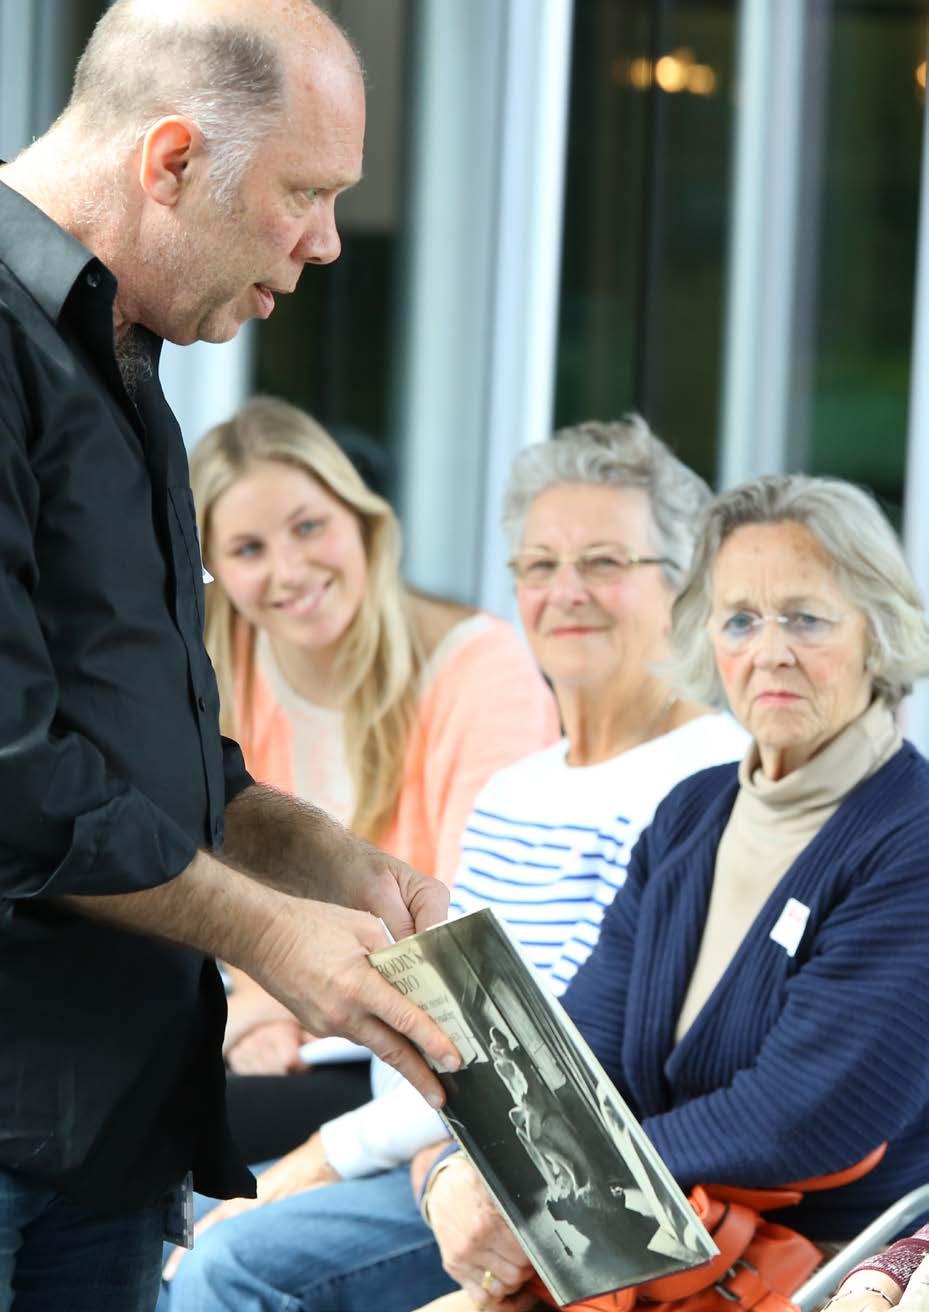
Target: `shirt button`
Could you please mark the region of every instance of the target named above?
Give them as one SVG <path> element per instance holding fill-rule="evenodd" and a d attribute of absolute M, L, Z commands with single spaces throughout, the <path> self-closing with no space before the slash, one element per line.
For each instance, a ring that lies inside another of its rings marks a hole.
<path fill-rule="evenodd" d="M 101 281 L 99 272 L 95 270 L 92 270 L 87 273 L 85 281 L 90 288 L 95 289 L 99 287 Z"/>
<path fill-rule="evenodd" d="M 197 699 L 197 703 L 199 710 L 203 713 L 205 713 L 207 709 L 207 705 L 205 700 L 203 696 L 199 696 Z"/>

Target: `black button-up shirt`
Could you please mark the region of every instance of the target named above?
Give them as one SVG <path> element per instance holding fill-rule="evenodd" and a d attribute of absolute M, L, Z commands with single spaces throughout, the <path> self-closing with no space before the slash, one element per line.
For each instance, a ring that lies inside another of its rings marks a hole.
<path fill-rule="evenodd" d="M 123 894 L 160 885 L 184 870 L 199 849 L 220 847 L 224 804 L 251 782 L 236 745 L 219 737 L 217 686 L 202 641 L 203 579 L 183 441 L 157 380 L 158 339 L 148 337 L 155 373 L 130 399 L 122 385 L 113 348 L 114 277 L 84 247 L 19 195 L 0 182 L 0 999 L 0 1166 L 46 1182 L 79 1201 L 109 1209 L 154 1201 L 193 1167 L 199 1188 L 211 1193 L 251 1192 L 250 1179 L 226 1139 L 220 1045 L 226 1006 L 215 966 L 195 951 L 101 925 L 51 900 L 58 895 Z"/>

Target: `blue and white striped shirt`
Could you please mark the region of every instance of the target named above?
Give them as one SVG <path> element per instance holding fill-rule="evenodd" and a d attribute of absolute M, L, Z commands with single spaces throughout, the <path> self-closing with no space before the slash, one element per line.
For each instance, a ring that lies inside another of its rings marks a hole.
<path fill-rule="evenodd" d="M 701 769 L 741 758 L 751 739 L 728 715 L 711 713 L 607 761 L 588 767 L 568 767 L 565 741 L 532 755 L 493 775 L 478 796 L 462 840 L 461 860 L 452 893 L 450 915 L 456 916 L 490 905 L 505 920 L 529 961 L 547 977 L 556 995 L 560 995 L 595 945 L 605 910 L 623 884 L 631 851 L 662 798 L 683 779 Z M 372 1064 L 373 1101 L 324 1124 L 320 1130 L 328 1160 L 345 1179 L 392 1168 L 445 1132 L 439 1117 L 392 1069 L 375 1060 Z"/>
<path fill-rule="evenodd" d="M 565 740 L 494 774 L 479 794 L 462 839 L 461 859 L 452 893 L 451 914 L 456 917 L 489 905 L 506 921 L 532 965 L 548 976 L 554 992 L 560 995 L 595 945 L 605 910 L 624 881 L 631 850 L 661 800 L 672 787 L 697 770 L 741 758 L 748 744 L 748 735 L 726 714 L 703 715 L 664 735 L 591 767 L 568 767 Z"/>

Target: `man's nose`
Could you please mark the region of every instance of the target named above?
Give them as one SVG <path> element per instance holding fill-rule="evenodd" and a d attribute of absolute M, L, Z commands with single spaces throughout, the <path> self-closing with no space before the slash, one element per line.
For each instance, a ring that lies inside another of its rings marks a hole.
<path fill-rule="evenodd" d="M 341 240 L 338 232 L 335 215 L 334 202 L 327 204 L 320 202 L 314 209 L 294 253 L 296 257 L 304 262 L 321 265 L 331 263 L 339 257 L 341 250 Z"/>

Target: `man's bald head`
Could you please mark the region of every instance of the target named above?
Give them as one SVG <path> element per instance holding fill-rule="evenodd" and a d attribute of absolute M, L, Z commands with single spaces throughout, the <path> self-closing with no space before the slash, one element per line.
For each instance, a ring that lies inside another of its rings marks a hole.
<path fill-rule="evenodd" d="M 296 68 L 307 73 L 314 60 L 334 62 L 361 75 L 360 59 L 344 31 L 311 0 L 116 0 L 98 23 L 79 62 L 66 117 L 79 121 L 81 128 L 120 153 L 140 140 L 153 122 L 173 113 L 193 120 L 203 137 L 215 193 L 224 197 L 233 193 L 259 142 L 287 116 L 289 77 Z"/>

